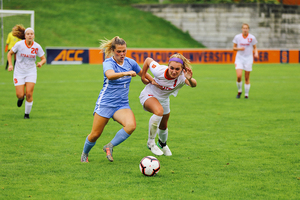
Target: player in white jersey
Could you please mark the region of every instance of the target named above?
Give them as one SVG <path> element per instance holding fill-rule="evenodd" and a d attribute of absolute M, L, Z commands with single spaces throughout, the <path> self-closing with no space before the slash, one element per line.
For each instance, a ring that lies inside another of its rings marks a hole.
<path fill-rule="evenodd" d="M 142 71 L 138 64 L 132 59 L 126 57 L 127 47 L 126 42 L 120 37 L 116 36 L 111 40 L 102 40 L 100 48 L 105 50 L 105 55 L 107 59 L 103 62 L 103 66 L 104 80 L 103 87 L 98 97 L 94 111 L 94 119 L 91 133 L 86 138 L 81 157 L 81 162 L 88 162 L 88 156 L 91 149 L 95 144 L 97 140 L 101 135 L 110 118 L 112 118 L 124 127 L 118 131 L 113 139 L 108 144 L 103 147 L 103 151 L 106 152 L 106 156 L 109 161 L 113 162 L 113 148 L 124 141 L 132 134 L 136 127 L 135 117 L 129 106 L 128 96 L 129 90 L 129 86 L 132 77 L 135 77 L 137 73 L 141 77 Z M 143 82 L 146 84 L 152 81 L 153 79 L 148 73 Z"/>
<path fill-rule="evenodd" d="M 250 87 L 250 72 L 252 71 L 253 57 L 253 50 L 254 52 L 254 57 L 258 58 L 258 51 L 256 45 L 257 42 L 256 37 L 249 33 L 250 28 L 248 24 L 244 23 L 243 25 L 242 23 L 242 33 L 239 34 L 234 37 L 233 42 L 233 50 L 237 52 L 235 62 L 235 66 L 237 77 L 237 82 L 236 82 L 238 90 L 238 94 L 237 94 L 236 98 L 240 98 L 240 97 L 242 93 L 242 75 L 243 69 L 245 72 L 245 85 L 244 83 L 245 91 L 245 98 L 248 99 Z"/>
<path fill-rule="evenodd" d="M 151 84 L 147 84 L 141 93 L 139 98 L 141 103 L 146 111 L 153 113 L 149 121 L 148 136 L 147 147 L 156 155 L 162 155 L 171 156 L 172 154 L 169 148 L 166 143 L 168 136 L 168 131 L 167 124 L 170 114 L 170 104 L 169 95 L 177 96 L 178 90 L 185 85 L 196 87 L 197 83 L 195 79 L 191 77 L 193 74 L 190 66 L 190 62 L 181 54 L 177 53 L 170 57 L 168 66 L 159 64 L 151 58 L 147 58 L 144 63 L 143 66 L 142 80 L 145 79 L 146 72 L 147 72 L 149 68 L 154 76 L 154 79 Z M 157 142 L 158 146 L 155 144 L 155 140 L 157 133 L 159 137 Z"/>
<path fill-rule="evenodd" d="M 16 90 L 16 95 L 18 99 L 17 106 L 20 107 L 22 106 L 24 100 L 24 96 L 26 96 L 25 107 L 25 112 L 24 119 L 29 119 L 29 115 L 31 111 L 33 103 L 33 92 L 37 77 L 37 71 L 36 67 L 42 67 L 46 62 L 45 54 L 42 48 L 39 44 L 34 41 L 35 34 L 33 28 L 29 28 L 25 29 L 22 25 L 17 25 L 15 29 L 14 29 L 12 34 L 23 40 L 16 43 L 9 52 L 7 57 L 9 64 L 8 72 L 14 70 L 14 74 L 13 77 L 14 83 Z M 15 69 L 13 68 L 12 61 L 12 55 L 16 53 L 16 60 Z M 40 57 L 41 61 L 36 64 L 36 56 Z"/>

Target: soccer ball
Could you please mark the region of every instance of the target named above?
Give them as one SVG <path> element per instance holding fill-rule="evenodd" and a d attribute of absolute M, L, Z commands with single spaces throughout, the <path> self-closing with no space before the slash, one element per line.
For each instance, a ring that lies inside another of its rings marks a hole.
<path fill-rule="evenodd" d="M 157 158 L 156 158 L 152 156 L 145 156 L 140 162 L 139 167 L 141 172 L 146 176 L 153 176 L 159 172 L 160 168 L 160 163 Z"/>

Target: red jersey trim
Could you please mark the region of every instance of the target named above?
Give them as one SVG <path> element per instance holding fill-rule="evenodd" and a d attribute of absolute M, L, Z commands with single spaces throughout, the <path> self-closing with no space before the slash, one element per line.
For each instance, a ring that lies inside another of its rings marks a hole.
<path fill-rule="evenodd" d="M 169 69 L 168 67 L 165 71 L 164 76 L 167 80 L 173 80 L 175 78 L 169 78 L 167 77 L 167 73 Z"/>
<path fill-rule="evenodd" d="M 28 46 L 26 42 L 26 40 L 24 40 L 25 44 L 27 48 L 31 48 L 33 46 L 34 42 L 35 41 L 33 41 L 31 46 Z"/>
<path fill-rule="evenodd" d="M 249 35 L 249 32 L 245 38 L 243 34 L 242 35 L 242 36 L 245 40 Z"/>

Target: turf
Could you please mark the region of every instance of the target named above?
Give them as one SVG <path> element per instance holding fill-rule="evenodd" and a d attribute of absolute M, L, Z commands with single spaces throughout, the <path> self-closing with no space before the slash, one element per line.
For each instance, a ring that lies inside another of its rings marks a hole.
<path fill-rule="evenodd" d="M 81 163 L 80 158 L 85 138 L 90 132 L 93 119 L 92 112 L 102 84 L 103 78 L 101 65 L 74 65 L 68 66 L 60 65 L 54 66 L 46 65 L 38 70 L 38 80 L 34 92 L 34 102 L 29 121 L 24 119 L 24 104 L 20 109 L 16 105 L 17 100 L 12 80 L 12 73 L 3 70 L 0 74 L 0 132 L 1 136 L 0 145 L 0 199 L 164 199 L 299 199 L 300 173 L 299 132 L 300 128 L 299 105 L 300 90 L 299 65 L 265 64 L 256 64 L 251 75 L 251 86 L 249 99 L 236 99 L 235 71 L 232 65 L 193 65 L 194 76 L 199 84 L 196 88 L 183 87 L 176 98 L 171 97 L 171 114 L 169 124 L 169 135 L 168 144 L 173 153 L 172 157 L 160 156 L 161 170 L 155 177 L 144 177 L 139 170 L 139 162 L 144 156 L 153 155 L 146 147 L 149 114 L 142 109 L 138 97 L 144 86 L 138 77 L 133 78 L 130 88 L 130 105 L 136 117 L 137 128 L 131 137 L 123 143 L 114 148 L 114 163 L 108 162 L 101 148 L 112 139 L 121 126 L 111 119 L 89 156 L 89 163 Z"/>

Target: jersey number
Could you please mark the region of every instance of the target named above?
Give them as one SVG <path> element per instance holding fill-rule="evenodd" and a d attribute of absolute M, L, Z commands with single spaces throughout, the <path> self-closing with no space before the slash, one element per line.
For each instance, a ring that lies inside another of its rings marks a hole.
<path fill-rule="evenodd" d="M 31 50 L 31 54 L 37 54 L 38 48 L 32 48 Z"/>

